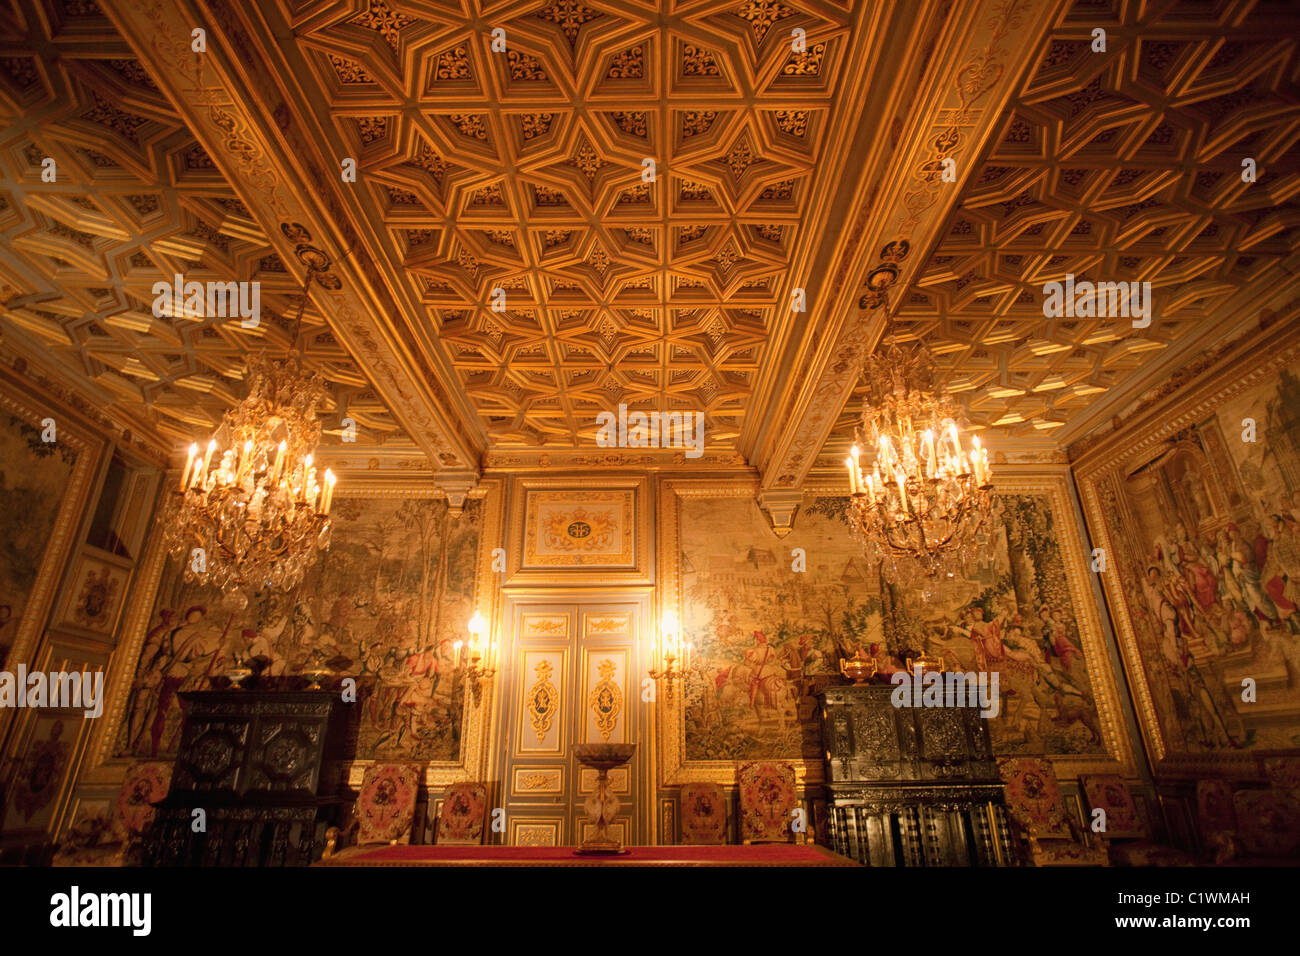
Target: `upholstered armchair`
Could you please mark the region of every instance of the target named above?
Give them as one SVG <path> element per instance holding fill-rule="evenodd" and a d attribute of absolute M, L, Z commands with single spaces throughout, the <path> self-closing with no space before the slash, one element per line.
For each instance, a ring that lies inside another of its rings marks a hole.
<path fill-rule="evenodd" d="M 793 765 L 782 762 L 751 762 L 740 765 L 737 773 L 739 793 L 741 838 L 744 844 L 778 842 L 806 842 L 806 831 L 797 833 L 791 827 L 797 802 L 796 778 Z"/>
<path fill-rule="evenodd" d="M 681 842 L 686 845 L 719 845 L 727 843 L 727 802 L 723 788 L 715 783 L 692 783 L 683 785 L 680 792 L 681 818 Z"/>
<path fill-rule="evenodd" d="M 1006 786 L 1006 806 L 1014 835 L 1020 842 L 1024 853 L 1034 866 L 1065 865 L 1107 866 L 1109 862 L 1104 840 L 1090 838 L 1069 815 L 1054 772 L 1047 760 L 1035 758 L 1004 758 L 999 761 L 999 771 Z"/>
<path fill-rule="evenodd" d="M 171 783 L 172 763 L 168 761 L 145 761 L 135 763 L 128 768 L 120 793 L 108 814 L 80 816 L 68 832 L 51 864 L 57 866 L 126 866 L 139 865 L 144 836 L 155 815 L 155 805 L 167 795 Z"/>
<path fill-rule="evenodd" d="M 1227 780 L 1204 778 L 1196 782 L 1196 802 L 1198 826 L 1203 844 L 1215 863 L 1220 865 L 1228 863 L 1238 856 L 1240 852 L 1233 803 L 1233 787 Z"/>
<path fill-rule="evenodd" d="M 1123 866 L 1169 866 L 1190 865 L 1193 861 L 1188 855 L 1177 849 L 1153 842 L 1149 825 L 1141 814 L 1131 791 L 1121 776 L 1115 775 L 1086 775 L 1079 778 L 1081 787 L 1091 811 L 1102 809 L 1105 813 L 1105 836 L 1110 863 Z"/>
<path fill-rule="evenodd" d="M 421 765 L 375 763 L 366 768 L 350 822 L 345 828 L 330 827 L 326 833 L 326 847 L 322 858 L 328 859 L 343 849 L 342 845 L 355 835 L 355 847 L 381 843 L 393 845 L 410 839 L 422 769 Z"/>
<path fill-rule="evenodd" d="M 450 785 L 444 795 L 438 818 L 436 841 L 438 845 L 479 845 L 483 842 L 484 824 L 487 806 L 487 789 L 483 784 L 463 782 Z"/>

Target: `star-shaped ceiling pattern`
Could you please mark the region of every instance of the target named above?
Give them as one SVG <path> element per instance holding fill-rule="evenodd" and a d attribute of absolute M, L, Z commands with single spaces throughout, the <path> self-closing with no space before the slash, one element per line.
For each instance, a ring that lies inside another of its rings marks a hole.
<path fill-rule="evenodd" d="M 425 450 L 436 469 L 497 450 L 592 448 L 598 413 L 624 402 L 635 410 L 703 410 L 710 451 L 751 453 L 771 426 L 747 415 L 752 402 L 772 413 L 795 402 L 804 382 L 783 375 L 821 342 L 827 302 L 801 317 L 790 312 L 790 288 L 849 248 L 828 205 L 860 171 L 853 134 L 876 93 L 851 78 L 889 36 L 863 9 L 829 0 L 720 0 L 671 5 L 624 0 L 545 0 L 499 4 L 449 0 L 283 0 L 254 9 L 213 6 L 213 85 L 197 88 L 267 122 L 261 134 L 285 187 L 310 183 L 320 244 L 349 266 L 352 325 L 308 307 L 298 342 L 292 342 L 299 287 L 287 221 L 247 184 L 204 122 L 205 102 L 135 33 L 142 64 L 92 0 L 8 0 L 0 51 L 0 327 L 8 343 L 54 362 L 123 419 L 170 440 L 189 441 L 240 395 L 244 356 L 252 349 L 297 347 L 332 383 L 326 430 L 354 418 L 360 441 Z M 1035 68 L 1003 113 L 934 246 L 911 250 L 921 274 L 888 294 L 899 331 L 928 341 L 977 426 L 998 430 L 1009 446 L 1026 437 L 1065 441 L 1147 381 L 1161 356 L 1210 340 L 1216 326 L 1289 282 L 1297 263 L 1298 112 L 1294 16 L 1284 5 L 1236 0 L 1126 4 L 1077 0 L 1039 45 Z M 186 321 L 151 315 L 152 283 L 180 272 L 190 279 L 261 281 L 264 323 L 255 331 L 228 320 Z M 1156 315 L 1145 331 L 1115 319 L 1043 318 L 1042 285 L 1069 273 L 1081 279 L 1152 282 Z M 899 27 L 942 60 L 942 10 L 926 7 Z M 859 402 L 851 399 L 824 447 L 822 463 L 842 460 Z M 356 182 L 326 182 L 342 157 L 356 160 Z M 262 72 L 239 77 L 233 48 L 248 49 Z M 1109 31 L 1106 53 L 1090 49 L 1095 27 Z M 1241 182 L 1241 159 L 1255 159 L 1257 182 Z M 41 181 L 44 159 L 58 162 L 58 182 Z M 277 129 L 297 145 L 275 154 Z M 159 16 L 187 15 L 164 1 Z M 885 139 L 904 127 L 896 113 Z"/>
<path fill-rule="evenodd" d="M 1290 276 L 1279 264 L 1294 262 L 1300 239 L 1300 105 L 1295 14 L 1277 7 L 1236 3 L 1167 3 L 1159 17 L 1143 5 L 1078 2 L 1043 44 L 1037 68 L 1003 114 L 998 130 L 916 282 L 891 303 L 897 333 L 927 342 L 951 390 L 967 404 L 973 426 L 993 428 L 1009 447 L 1017 436 L 1050 433 L 1129 378 L 1181 337 L 1209 333 L 1239 303 Z M 1043 287 L 1071 272 L 1077 280 L 1151 282 L 1154 304 L 1151 325 L 1139 330 L 1126 318 L 1045 318 Z M 863 388 L 844 410 L 823 455 L 840 462 L 853 436 Z M 1107 50 L 1093 52 L 1092 29 L 1107 29 Z M 1242 181 L 1244 158 L 1256 161 L 1256 182 Z"/>
<path fill-rule="evenodd" d="M 178 444 L 209 433 L 242 394 L 246 355 L 263 349 L 274 355 L 302 352 L 307 367 L 322 370 L 330 387 L 329 407 L 322 412 L 322 428 L 338 433 L 346 416 L 355 421 L 358 444 L 406 439 L 388 411 L 309 303 L 296 342 L 293 338 L 301 289 L 248 211 L 94 2 L 54 0 L 46 5 L 18 3 L 0 12 L 0 33 L 8 38 L 0 55 L 0 314 L 9 329 L 53 359 L 72 380 L 88 383 L 105 407 Z M 260 326 L 246 330 L 236 318 L 187 319 L 153 315 L 153 283 L 178 275 L 196 281 L 257 281 L 262 285 Z M 54 182 L 42 179 L 52 158 Z"/>
<path fill-rule="evenodd" d="M 758 0 L 697 4 L 667 19 L 639 4 L 567 0 L 499 6 L 479 14 L 448 5 L 395 6 L 373 0 L 281 9 L 323 94 L 314 110 L 358 161 L 366 220 L 413 287 L 494 448 L 593 446 L 597 413 L 625 402 L 632 410 L 703 410 L 711 449 L 733 448 L 772 327 L 794 244 L 799 241 L 848 38 L 836 5 Z M 504 30 L 504 47 L 494 51 L 490 28 Z M 807 36 L 803 51 L 792 51 L 796 27 Z"/>

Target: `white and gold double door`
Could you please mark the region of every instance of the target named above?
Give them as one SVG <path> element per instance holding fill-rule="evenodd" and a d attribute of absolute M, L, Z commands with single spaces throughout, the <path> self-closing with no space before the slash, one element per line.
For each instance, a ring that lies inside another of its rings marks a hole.
<path fill-rule="evenodd" d="M 643 702 L 642 685 L 646 670 L 643 629 L 649 620 L 649 594 L 603 589 L 565 592 L 562 598 L 539 594 L 505 596 L 506 636 L 502 651 L 496 765 L 504 799 L 506 844 L 560 846 L 580 844 L 587 834 L 583 804 L 594 788 L 596 772 L 579 764 L 572 754 L 575 743 L 637 743 L 631 762 L 610 772 L 611 785 L 621 804 L 610 833 L 626 844 L 650 843 L 652 744 L 649 704 Z"/>

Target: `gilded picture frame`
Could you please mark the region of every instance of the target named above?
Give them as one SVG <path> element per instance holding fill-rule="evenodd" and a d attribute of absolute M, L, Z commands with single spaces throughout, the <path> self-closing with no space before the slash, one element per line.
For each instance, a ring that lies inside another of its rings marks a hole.
<path fill-rule="evenodd" d="M 112 639 L 130 586 L 132 567 L 130 561 L 83 545 L 75 559 L 60 605 L 57 625 L 63 629 L 93 635 L 101 639 Z"/>
<path fill-rule="evenodd" d="M 580 478 L 519 478 L 514 481 L 507 552 L 508 587 L 552 584 L 560 571 L 567 585 L 607 584 L 636 585 L 651 584 L 653 571 L 650 547 L 650 498 L 648 477 L 609 477 L 596 488 Z"/>

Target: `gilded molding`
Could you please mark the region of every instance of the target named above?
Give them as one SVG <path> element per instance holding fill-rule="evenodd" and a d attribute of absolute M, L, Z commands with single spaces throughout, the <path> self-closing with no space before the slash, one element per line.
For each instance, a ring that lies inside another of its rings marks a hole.
<path fill-rule="evenodd" d="M 20 661 L 31 663 L 46 642 L 42 638 L 50 618 L 58 588 L 70 561 L 76 543 L 74 539 L 89 508 L 93 482 L 98 474 L 105 447 L 104 441 L 82 427 L 58 405 L 38 407 L 35 396 L 25 390 L 7 374 L 0 372 L 0 408 L 38 426 L 45 417 L 55 417 L 58 442 L 67 444 L 77 455 L 41 557 L 34 584 L 17 625 L 8 660 L 9 667 Z M 5 707 L 0 713 L 0 730 L 4 730 L 17 712 Z"/>
<path fill-rule="evenodd" d="M 196 56 L 190 48 L 194 18 L 184 5 L 155 2 L 148 5 L 105 2 L 106 12 L 143 61 L 181 109 L 195 136 L 222 167 L 233 171 L 228 180 L 249 207 L 274 220 L 266 232 L 284 262 L 294 261 L 292 244 L 277 226 L 304 223 L 314 235 L 329 236 L 331 231 L 320 226 L 316 208 L 296 184 L 301 180 L 278 167 L 272 158 L 277 155 L 244 104 L 228 94 L 225 74 L 232 70 L 220 46 L 210 39 L 208 53 Z M 478 455 L 446 421 L 401 354 L 372 319 L 369 298 L 373 287 L 359 264 L 343 259 L 336 268 L 345 279 L 331 295 L 324 289 L 311 291 L 314 298 L 329 302 L 323 313 L 331 317 L 331 327 L 352 354 L 365 363 L 388 405 L 435 468 L 475 466 Z M 323 195 L 317 199 L 328 203 L 331 197 Z"/>

